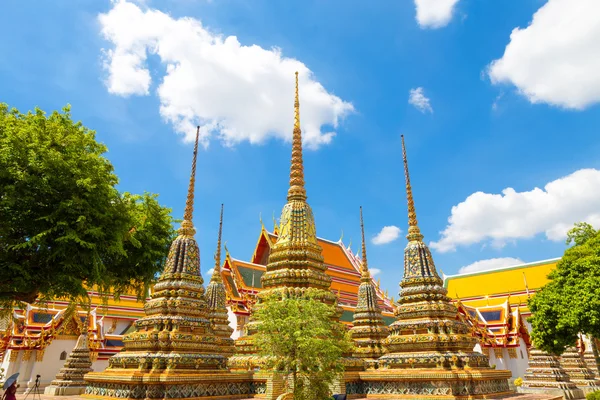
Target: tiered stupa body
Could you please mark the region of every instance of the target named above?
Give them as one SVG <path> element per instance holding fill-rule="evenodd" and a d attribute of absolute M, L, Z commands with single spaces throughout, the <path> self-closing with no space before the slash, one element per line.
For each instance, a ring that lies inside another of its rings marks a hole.
<path fill-rule="evenodd" d="M 418 227 L 403 138 L 402 142 L 408 204 L 408 218 L 409 226 L 407 238 L 409 242 L 404 252 L 404 277 L 400 284 L 400 296 L 395 314 L 397 319 L 390 327 L 390 334 L 383 343 L 388 352 L 379 359 L 380 372 L 361 375 L 367 384 L 367 393 L 386 395 L 408 395 L 415 398 L 460 398 L 467 396 L 474 398 L 496 398 L 501 394 L 509 392 L 508 379 L 511 375 L 510 371 L 492 370 L 488 358 L 482 354 L 473 351 L 476 340 L 469 325 L 458 318 L 458 311 L 451 301 L 436 270 L 431 254 Z M 381 381 L 370 385 L 368 381 L 381 379 L 381 368 L 391 370 L 389 380 L 397 382 L 389 383 L 393 389 L 387 390 Z"/>
<path fill-rule="evenodd" d="M 569 377 L 570 381 L 576 384 L 578 388 L 582 389 L 586 393 L 600 389 L 597 381 L 594 376 L 593 372 L 586 366 L 582 354 L 578 351 L 577 347 L 572 346 L 567 348 L 560 358 L 560 366 Z"/>
<path fill-rule="evenodd" d="M 206 290 L 206 298 L 209 312 L 208 318 L 212 325 L 215 336 L 219 339 L 220 343 L 219 349 L 221 353 L 228 356 L 234 353 L 235 349 L 234 345 L 234 341 L 231 337 L 234 329 L 229 325 L 228 314 L 226 307 L 226 294 L 220 270 L 221 254 L 221 239 L 223 219 L 223 205 L 221 205 L 221 210 L 217 249 L 215 256 L 215 264 L 209 285 Z"/>
<path fill-rule="evenodd" d="M 323 262 L 322 249 L 318 243 L 313 213 L 307 201 L 303 169 L 302 140 L 300 124 L 298 85 L 298 73 L 296 73 L 296 87 L 294 109 L 294 121 L 290 178 L 286 204 L 281 213 L 278 238 L 270 253 L 266 271 L 261 279 L 263 289 L 254 307 L 261 307 L 260 300 L 272 295 L 283 296 L 303 296 L 309 293 L 313 297 L 330 304 L 335 304 L 336 296 L 330 291 L 331 279 L 325 272 L 327 267 Z M 247 335 L 236 340 L 236 354 L 229 359 L 229 366 L 233 369 L 250 369 L 260 366 L 260 358 L 254 343 L 254 335 L 260 322 L 251 316 L 249 322 L 246 326 Z"/>
<path fill-rule="evenodd" d="M 353 326 L 351 329 L 351 335 L 354 342 L 354 347 L 353 356 L 365 359 L 367 367 L 376 367 L 376 359 L 386 353 L 382 342 L 388 335 L 389 331 L 383 320 L 381 310 L 378 304 L 376 291 L 372 282 L 367 262 L 366 247 L 364 232 L 364 227 L 362 211 L 362 206 L 360 212 L 362 244 L 362 259 L 361 282 L 358 293 L 358 303 L 354 313 Z"/>
<path fill-rule="evenodd" d="M 600 371 L 596 354 L 597 350 L 595 348 L 595 338 L 590 337 L 588 342 L 582 341 L 584 348 L 584 352 L 583 356 L 586 366 L 594 375 L 595 379 L 600 379 Z"/>
<path fill-rule="evenodd" d="M 566 399 L 579 399 L 584 397 L 582 390 L 577 388 L 576 384 L 570 381 L 569 377 L 561 367 L 558 358 L 532 346 L 529 353 L 529 365 L 524 374 L 522 386 L 519 388 L 519 392 L 526 393 L 541 393 L 562 396 Z"/>
<path fill-rule="evenodd" d="M 194 238 L 195 230 L 192 221 L 196 164 L 199 132 L 197 132 L 191 175 L 183 222 L 170 248 L 164 270 L 154 288 L 151 298 L 145 305 L 146 316 L 135 322 L 135 331 L 124 337 L 124 349 L 109 360 L 109 366 L 104 372 L 87 374 L 85 378 L 88 383 L 86 395 L 90 397 L 137 398 L 161 399 L 168 398 L 246 398 L 264 388 L 264 384 L 253 382 L 250 375 L 232 374 L 226 370 L 227 341 L 213 329 L 217 318 L 219 303 L 211 310 L 206 300 L 200 269 L 199 248 Z"/>
<path fill-rule="evenodd" d="M 45 387 L 44 394 L 55 396 L 79 395 L 85 392 L 86 387 L 86 383 L 84 379 L 84 375 L 92 371 L 90 353 L 88 341 L 87 318 L 84 325 L 84 330 L 80 335 L 74 348 L 67 358 L 64 365 L 49 386 Z"/>

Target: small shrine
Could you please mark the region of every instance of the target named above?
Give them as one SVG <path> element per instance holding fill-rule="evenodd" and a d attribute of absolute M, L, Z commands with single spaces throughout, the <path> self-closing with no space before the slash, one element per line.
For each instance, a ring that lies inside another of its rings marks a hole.
<path fill-rule="evenodd" d="M 78 339 L 75 347 L 68 356 L 64 365 L 49 386 L 45 387 L 44 394 L 56 396 L 75 395 L 79 395 L 85 392 L 86 387 L 86 383 L 84 379 L 84 375 L 92 371 L 92 363 L 90 355 L 87 324 L 88 318 L 86 318 L 83 330 Z"/>

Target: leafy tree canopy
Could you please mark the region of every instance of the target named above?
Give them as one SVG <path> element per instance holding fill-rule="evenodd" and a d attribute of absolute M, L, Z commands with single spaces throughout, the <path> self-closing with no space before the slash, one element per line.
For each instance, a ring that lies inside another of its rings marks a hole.
<path fill-rule="evenodd" d="M 48 116 L 40 109 L 24 114 L 0 102 L 0 305 L 6 309 L 20 302 L 32 302 L 37 299 L 66 298 L 73 300 L 87 297 L 86 288 L 94 287 L 101 291 L 109 289 L 117 296 L 125 291 L 135 290 L 141 294 L 160 269 L 174 233 L 170 210 L 161 206 L 153 194 L 134 195 L 127 193 L 121 194 L 115 187 L 118 181 L 111 164 L 103 155 L 108 149 L 95 140 L 95 132 L 72 120 L 69 106 Z"/>
<path fill-rule="evenodd" d="M 556 269 L 549 276 L 550 282 L 539 291 L 528 303 L 533 315 L 530 319 L 533 328 L 532 337 L 535 345 L 542 350 L 555 354 L 562 354 L 566 347 L 574 345 L 580 332 L 600 338 L 600 232 L 587 223 L 579 223 L 568 232 L 567 244 L 574 243 L 572 247 L 566 250 Z"/>
<path fill-rule="evenodd" d="M 330 385 L 344 369 L 341 360 L 342 355 L 350 349 L 351 343 L 346 329 L 335 317 L 335 308 L 309 296 L 298 298 L 288 298 L 270 297 L 257 305 L 255 315 L 259 322 L 256 343 L 262 354 L 268 358 L 267 367 L 281 372 L 289 376 L 295 400 L 312 400 L 330 398 Z"/>

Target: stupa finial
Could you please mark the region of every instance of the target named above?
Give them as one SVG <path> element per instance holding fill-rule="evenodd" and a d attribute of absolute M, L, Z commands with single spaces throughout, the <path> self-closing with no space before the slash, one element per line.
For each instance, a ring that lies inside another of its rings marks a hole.
<path fill-rule="evenodd" d="M 223 214 L 224 206 L 225 205 L 221 204 L 220 220 L 219 225 L 218 238 L 217 247 L 214 258 L 215 260 L 215 264 L 211 278 L 211 281 L 216 282 L 222 282 L 221 271 L 221 242 L 222 236 Z"/>
<path fill-rule="evenodd" d="M 410 180 L 405 144 L 404 139 L 404 135 L 401 135 L 402 145 L 402 150 L 404 166 L 406 184 L 406 188 L 408 207 L 408 226 L 409 224 L 407 239 L 410 241 L 422 241 L 423 237 L 418 226 L 414 202 Z"/>
<path fill-rule="evenodd" d="M 195 181 L 197 159 L 198 147 L 200 125 L 199 127 L 198 125 L 195 141 L 194 149 L 191 172 L 187 195 L 186 204 L 183 221 L 179 230 L 180 235 L 188 236 L 192 236 L 196 233 L 192 222 L 193 216 L 194 199 Z"/>
<path fill-rule="evenodd" d="M 369 280 L 370 278 L 370 274 L 368 268 L 366 250 L 366 246 L 364 230 L 363 214 L 362 209 L 362 205 L 360 208 L 360 222 L 361 228 L 362 250 L 362 267 L 361 271 L 362 279 L 366 279 Z"/>
<path fill-rule="evenodd" d="M 294 113 L 294 122 L 292 148 L 292 153 L 290 173 L 290 186 L 287 197 L 288 201 L 293 200 L 297 200 L 306 201 L 306 194 L 303 167 L 302 146 L 302 138 L 300 124 L 299 98 L 298 83 L 298 73 L 296 71 Z"/>

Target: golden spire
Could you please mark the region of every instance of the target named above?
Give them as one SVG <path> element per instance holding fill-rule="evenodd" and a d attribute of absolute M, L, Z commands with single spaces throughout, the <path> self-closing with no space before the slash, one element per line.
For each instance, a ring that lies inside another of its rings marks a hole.
<path fill-rule="evenodd" d="M 360 223 L 361 227 L 362 249 L 362 263 L 361 274 L 363 279 L 370 279 L 370 274 L 368 268 L 367 262 L 366 247 L 364 231 L 364 224 L 363 220 L 362 205 L 360 208 Z"/>
<path fill-rule="evenodd" d="M 287 197 L 288 201 L 295 200 L 306 201 L 306 194 L 303 169 L 302 144 L 302 140 L 300 124 L 299 99 L 298 88 L 298 72 L 296 72 L 295 100 L 294 105 L 294 122 L 292 148 L 292 154 L 290 174 L 290 186 Z"/>
<path fill-rule="evenodd" d="M 423 237 L 418 226 L 416 214 L 410 181 L 406 151 L 404 140 L 404 136 L 401 134 L 403 156 L 405 175 L 406 183 L 406 187 L 408 207 L 408 226 L 409 224 L 407 239 L 410 241 L 422 241 Z"/>
<path fill-rule="evenodd" d="M 183 221 L 179 230 L 180 235 L 188 236 L 192 236 L 196 233 L 192 222 L 193 216 L 194 197 L 196 168 L 198 147 L 199 134 L 200 126 L 198 126 L 195 141 L 192 165 L 185 210 L 184 215 Z"/>
<path fill-rule="evenodd" d="M 215 261 L 215 264 L 211 278 L 211 282 L 218 282 L 218 283 L 222 282 L 221 272 L 220 267 L 221 269 L 221 241 L 222 233 L 223 217 L 223 213 L 224 205 L 221 203 L 220 223 L 219 224 L 218 239 L 216 252 L 214 257 Z"/>

